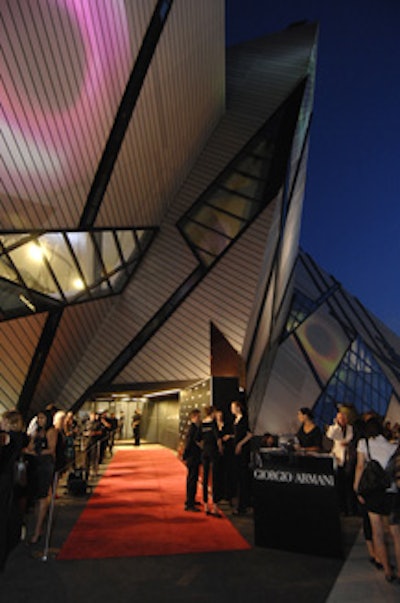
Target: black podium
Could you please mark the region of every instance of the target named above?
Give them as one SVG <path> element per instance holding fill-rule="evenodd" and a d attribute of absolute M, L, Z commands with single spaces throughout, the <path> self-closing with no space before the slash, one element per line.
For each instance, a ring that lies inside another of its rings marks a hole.
<path fill-rule="evenodd" d="M 294 454 L 283 452 L 279 449 L 261 449 L 257 455 L 257 466 L 253 472 L 254 524 L 256 545 L 296 552 L 331 557 L 343 557 L 340 518 L 335 483 L 333 457 L 325 454 Z"/>

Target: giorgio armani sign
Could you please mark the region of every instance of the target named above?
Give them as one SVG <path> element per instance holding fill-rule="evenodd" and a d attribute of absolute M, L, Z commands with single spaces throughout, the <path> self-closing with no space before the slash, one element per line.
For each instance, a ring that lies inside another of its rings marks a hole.
<path fill-rule="evenodd" d="M 253 474 L 255 479 L 259 481 L 272 482 L 283 484 L 286 483 L 307 486 L 330 487 L 334 487 L 335 485 L 334 475 L 330 474 L 310 472 L 300 471 L 289 469 L 255 468 Z"/>

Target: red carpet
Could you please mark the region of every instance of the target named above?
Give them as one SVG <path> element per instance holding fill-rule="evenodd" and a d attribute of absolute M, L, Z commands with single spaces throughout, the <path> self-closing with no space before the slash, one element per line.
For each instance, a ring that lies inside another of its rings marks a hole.
<path fill-rule="evenodd" d="M 250 545 L 238 532 L 227 518 L 214 518 L 201 513 L 184 512 L 186 468 L 170 449 L 143 449 L 118 451 L 115 455 L 58 555 L 58 559 L 86 559 L 178 554 L 249 549 Z"/>

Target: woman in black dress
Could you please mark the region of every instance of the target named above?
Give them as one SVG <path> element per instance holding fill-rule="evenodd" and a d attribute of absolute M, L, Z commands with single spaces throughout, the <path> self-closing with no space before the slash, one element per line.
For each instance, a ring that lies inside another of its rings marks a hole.
<path fill-rule="evenodd" d="M 205 409 L 205 417 L 202 422 L 201 426 L 202 440 L 202 454 L 203 476 L 203 495 L 204 509 L 207 515 L 212 515 L 217 517 L 221 517 L 218 507 L 218 503 L 221 499 L 221 494 L 218 481 L 219 477 L 217 466 L 222 451 L 222 447 L 215 418 L 215 410 L 213 406 L 207 406 Z M 212 509 L 210 509 L 208 502 L 208 491 L 210 474 L 211 474 L 212 494 Z"/>
<path fill-rule="evenodd" d="M 300 428 L 296 435 L 299 443 L 297 450 L 309 452 L 320 452 L 322 448 L 322 433 L 319 427 L 314 423 L 312 411 L 308 408 L 304 407 L 298 411 L 298 418 L 301 424 Z"/>
<path fill-rule="evenodd" d="M 55 462 L 57 439 L 58 433 L 53 424 L 53 417 L 50 411 L 45 410 L 38 413 L 37 418 L 37 428 L 33 435 L 25 451 L 29 456 L 32 469 L 31 477 L 32 481 L 32 493 L 33 499 L 37 501 L 37 513 L 35 526 L 33 535 L 30 541 L 31 544 L 36 544 L 40 539 L 42 532 L 44 522 L 50 502 L 51 496 L 51 491 L 55 468 Z"/>
<path fill-rule="evenodd" d="M 247 511 L 247 507 L 250 506 L 250 471 L 249 467 L 250 459 L 250 441 L 253 435 L 250 431 L 247 417 L 245 413 L 244 406 L 238 401 L 231 402 L 231 411 L 234 416 L 233 428 L 234 432 L 233 438 L 235 450 L 235 459 L 237 498 L 237 507 L 232 514 L 239 515 L 244 515 Z"/>

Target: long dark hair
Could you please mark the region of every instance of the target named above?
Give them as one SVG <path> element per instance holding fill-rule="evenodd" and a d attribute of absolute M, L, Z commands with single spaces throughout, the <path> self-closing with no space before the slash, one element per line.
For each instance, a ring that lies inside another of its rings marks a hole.
<path fill-rule="evenodd" d="M 373 438 L 379 435 L 384 435 L 384 432 L 382 423 L 379 419 L 375 417 L 372 417 L 366 421 L 365 426 L 365 437 L 368 438 L 372 437 Z"/>
<path fill-rule="evenodd" d="M 312 420 L 314 417 L 313 413 L 311 409 L 307 407 L 303 407 L 299 409 L 299 413 L 300 412 L 305 416 Z"/>
<path fill-rule="evenodd" d="M 46 418 L 46 422 L 44 426 L 45 431 L 46 431 L 51 427 L 53 426 L 53 415 L 51 411 L 47 410 L 43 410 L 38 412 L 38 415 L 41 414 L 45 416 Z"/>

